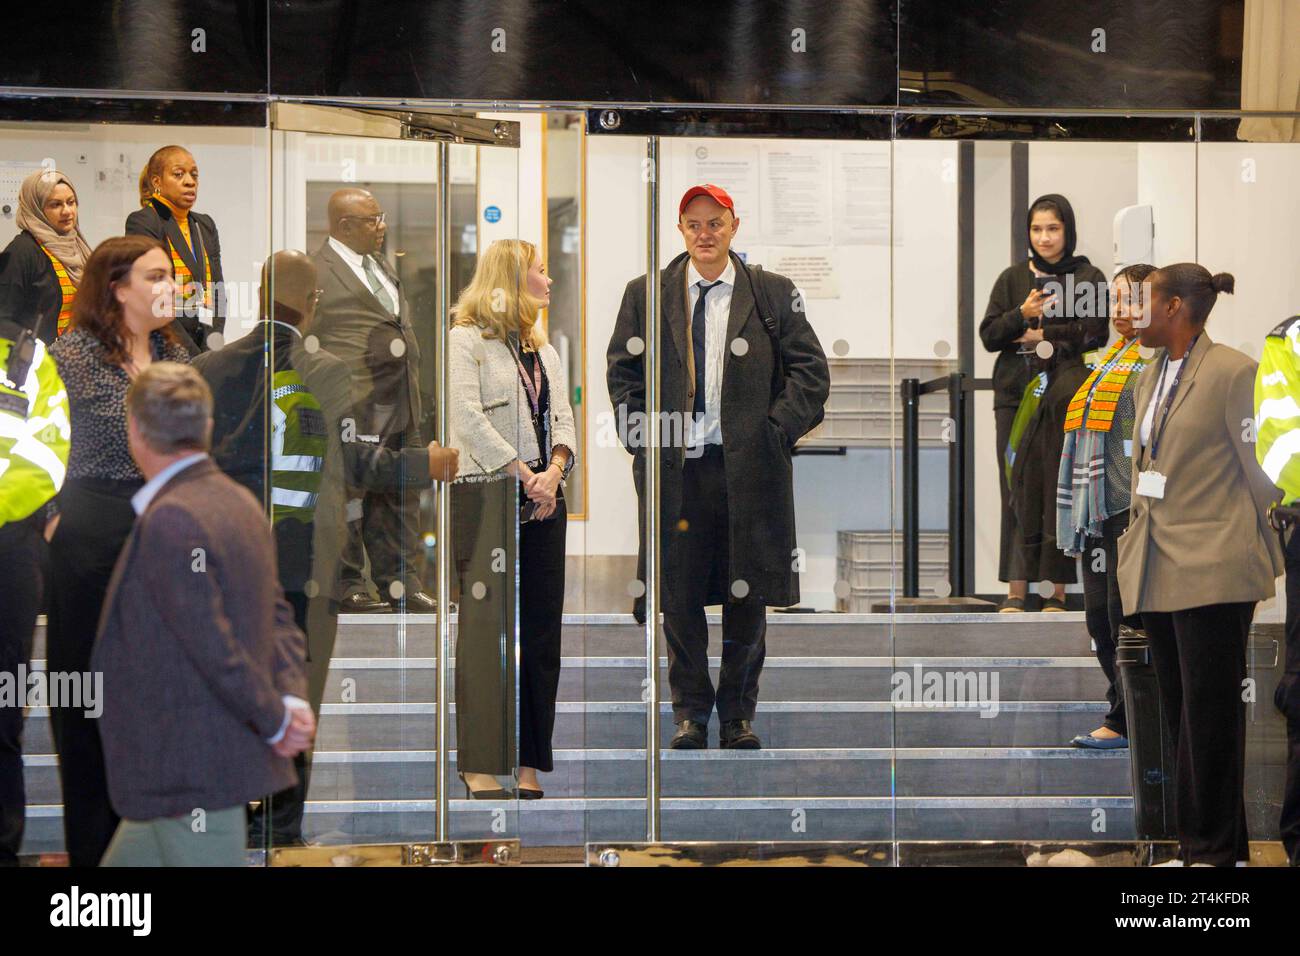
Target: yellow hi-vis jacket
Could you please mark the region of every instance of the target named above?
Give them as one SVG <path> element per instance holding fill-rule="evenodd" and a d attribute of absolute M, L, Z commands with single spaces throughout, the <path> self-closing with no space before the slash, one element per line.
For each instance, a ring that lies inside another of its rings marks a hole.
<path fill-rule="evenodd" d="M 1274 328 L 1266 338 L 1256 377 L 1254 396 L 1256 423 L 1256 456 L 1262 468 L 1272 482 L 1283 491 L 1282 503 L 1287 505 L 1300 499 L 1300 316 L 1294 316 Z"/>
<path fill-rule="evenodd" d="M 34 340 L 34 351 L 29 365 L 19 374 L 13 366 L 25 363 L 10 361 L 15 339 L 0 336 L 0 526 L 32 515 L 56 494 L 63 484 L 69 454 L 71 433 L 66 391 L 53 360 L 40 340 Z M 11 381 L 11 372 L 23 381 Z"/>

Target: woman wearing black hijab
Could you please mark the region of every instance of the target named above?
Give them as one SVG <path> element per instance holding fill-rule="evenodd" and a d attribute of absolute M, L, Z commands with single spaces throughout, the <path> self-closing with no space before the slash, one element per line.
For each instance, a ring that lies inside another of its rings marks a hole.
<path fill-rule="evenodd" d="M 1034 200 L 1028 215 L 1029 258 L 1005 269 L 995 282 L 979 332 L 986 350 L 999 353 L 993 372 L 996 436 L 1002 507 L 999 579 L 1010 585 L 1000 611 L 1024 611 L 1028 579 L 1055 583 L 1055 596 L 1043 600 L 1043 610 L 1065 610 L 1063 583 L 1074 580 L 1074 561 L 1064 557 L 1055 544 L 1055 483 L 1062 441 L 1065 407 L 1086 374 L 1083 353 L 1105 345 L 1108 328 L 1108 291 L 1105 275 L 1084 256 L 1074 254 L 1077 238 L 1074 212 L 1067 198 L 1051 193 Z M 1014 426 L 1016 446 L 1008 456 Z M 1016 414 L 1025 405 L 1019 424 Z"/>

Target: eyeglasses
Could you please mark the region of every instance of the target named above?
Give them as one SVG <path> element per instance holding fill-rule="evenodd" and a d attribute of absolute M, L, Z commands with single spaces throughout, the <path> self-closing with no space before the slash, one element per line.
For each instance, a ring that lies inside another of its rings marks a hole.
<path fill-rule="evenodd" d="M 369 223 L 375 227 L 385 224 L 386 218 L 386 214 L 382 212 L 372 216 L 357 216 L 353 215 L 340 217 L 340 221 L 350 219 Z"/>

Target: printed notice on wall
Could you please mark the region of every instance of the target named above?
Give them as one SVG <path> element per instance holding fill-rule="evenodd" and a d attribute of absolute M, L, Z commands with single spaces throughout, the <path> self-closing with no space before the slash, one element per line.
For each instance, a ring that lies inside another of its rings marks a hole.
<path fill-rule="evenodd" d="M 888 245 L 890 237 L 890 176 L 888 151 L 867 147 L 842 144 L 836 147 L 834 159 L 834 236 L 836 245 Z"/>
<path fill-rule="evenodd" d="M 708 183 L 720 186 L 730 195 L 735 205 L 735 215 L 743 220 L 747 218 L 756 225 L 758 221 L 759 192 L 758 151 L 756 146 L 711 142 L 693 148 L 690 161 L 692 172 L 689 178 L 692 185 Z"/>
<path fill-rule="evenodd" d="M 836 271 L 834 250 L 828 247 L 772 247 L 766 251 L 764 268 L 789 278 L 807 299 L 839 299 L 839 285 Z"/>
<path fill-rule="evenodd" d="M 769 146 L 763 150 L 763 239 L 772 245 L 828 246 L 832 237 L 832 210 L 829 174 L 831 165 L 829 144 L 814 143 L 793 145 Z"/>

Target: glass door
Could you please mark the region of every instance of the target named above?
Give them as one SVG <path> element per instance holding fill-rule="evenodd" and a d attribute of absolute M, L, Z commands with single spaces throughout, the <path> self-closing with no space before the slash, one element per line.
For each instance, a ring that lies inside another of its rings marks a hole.
<path fill-rule="evenodd" d="M 306 620 L 314 704 L 320 707 L 320 732 L 312 759 L 303 837 L 307 845 L 349 845 L 361 861 L 509 860 L 517 859 L 517 562 L 521 485 L 514 472 L 524 390 L 511 357 L 528 268 L 517 247 L 518 186 L 517 125 L 507 120 L 422 112 L 392 112 L 278 103 L 273 108 L 273 188 L 269 309 L 288 309 L 301 284 L 315 300 L 296 335 L 271 335 L 271 355 L 287 350 L 289 371 L 330 391 L 325 425 L 334 459 L 323 472 L 314 538 Z M 276 863 L 311 862 L 322 854 L 277 854 Z"/>

